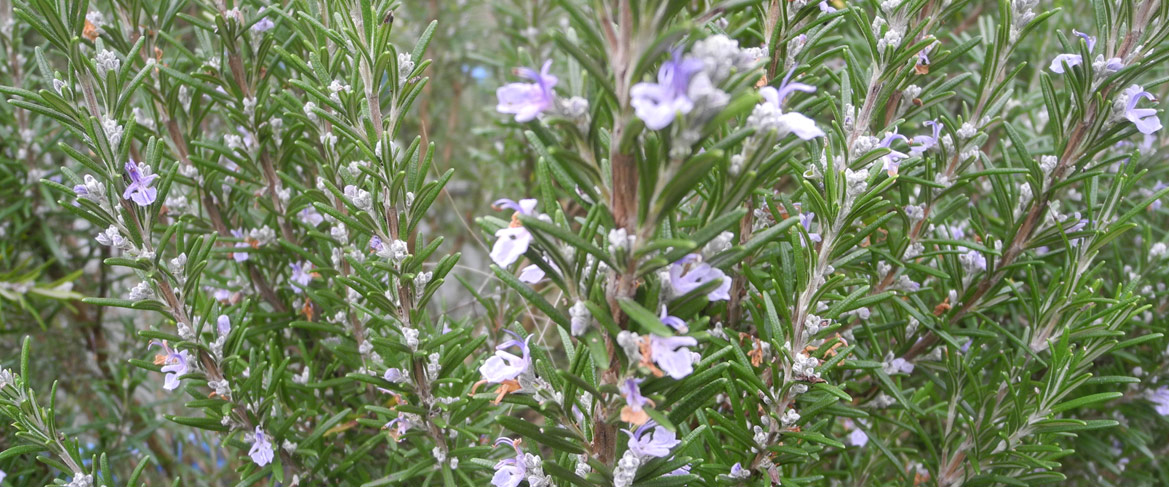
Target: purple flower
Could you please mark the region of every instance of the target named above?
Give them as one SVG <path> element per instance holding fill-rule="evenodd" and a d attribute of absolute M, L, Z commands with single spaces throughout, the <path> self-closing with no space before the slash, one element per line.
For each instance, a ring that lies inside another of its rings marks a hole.
<path fill-rule="evenodd" d="M 501 437 L 495 443 L 495 445 L 505 444 L 512 447 L 516 453 L 515 457 L 501 460 L 494 467 L 496 471 L 491 482 L 494 487 L 516 487 L 526 479 L 526 467 L 521 455 L 521 451 L 516 441 L 509 439 L 511 438 Z"/>
<path fill-rule="evenodd" d="M 819 9 L 824 13 L 833 13 L 837 12 L 837 9 L 829 5 L 829 2 L 826 0 L 822 0 L 818 5 Z"/>
<path fill-rule="evenodd" d="M 299 212 L 299 216 L 301 221 L 311 227 L 316 227 L 325 220 L 315 207 L 309 206 Z"/>
<path fill-rule="evenodd" d="M 498 88 L 496 92 L 498 101 L 496 109 L 501 113 L 514 114 L 516 122 L 524 123 L 535 119 L 539 114 L 553 106 L 555 97 L 552 89 L 558 82 L 558 77 L 548 74 L 552 61 L 548 60 L 543 65 L 540 72 L 527 68 L 517 68 L 516 74 L 524 78 L 534 81 L 534 83 L 510 83 Z"/>
<path fill-rule="evenodd" d="M 851 430 L 848 436 L 847 443 L 853 446 L 862 447 L 866 445 L 869 439 L 866 433 L 854 423 L 851 419 L 845 418 L 843 424 L 846 430 Z"/>
<path fill-rule="evenodd" d="M 790 81 L 795 69 L 787 73 L 779 87 L 768 86 L 761 88 L 758 92 L 764 97 L 765 102 L 756 107 L 748 121 L 767 130 L 775 129 L 782 137 L 792 132 L 805 141 L 818 137 L 822 137 L 826 134 L 817 127 L 813 120 L 797 112 L 783 112 L 782 107 L 788 96 L 795 91 L 807 93 L 814 93 L 816 88 L 808 84 Z"/>
<path fill-rule="evenodd" d="M 910 147 L 910 155 L 915 156 L 919 156 L 931 148 L 937 145 L 943 125 L 936 121 L 930 120 L 923 123 L 923 125 L 932 127 L 933 131 L 932 135 L 926 135 L 914 137 L 912 141 L 917 144 Z"/>
<path fill-rule="evenodd" d="M 733 478 L 746 478 L 749 476 L 749 472 L 742 467 L 741 462 L 737 462 L 730 468 L 729 475 Z"/>
<path fill-rule="evenodd" d="M 390 430 L 388 434 L 397 441 L 401 441 L 402 437 L 413 425 L 413 423 L 408 416 L 400 416 L 384 424 L 383 429 Z"/>
<path fill-rule="evenodd" d="M 402 369 L 396 368 L 388 368 L 383 375 L 383 379 L 392 383 L 401 383 L 406 381 L 406 375 Z"/>
<path fill-rule="evenodd" d="M 685 321 L 677 317 L 668 314 L 668 311 L 666 305 L 662 305 L 659 318 L 662 323 L 674 329 L 680 333 L 685 333 L 688 331 L 688 327 Z"/>
<path fill-rule="evenodd" d="M 918 52 L 918 59 L 914 68 L 916 73 L 923 75 L 929 73 L 931 62 L 929 56 L 930 52 L 936 44 L 930 44 Z"/>
<path fill-rule="evenodd" d="M 1148 399 L 1154 403 L 1154 407 L 1157 413 L 1165 416 L 1169 416 L 1169 387 L 1163 386 L 1159 388 L 1148 392 Z"/>
<path fill-rule="evenodd" d="M 902 152 L 892 149 L 891 145 L 894 140 L 900 139 L 908 144 L 909 140 L 902 135 L 895 133 L 888 134 L 880 143 L 879 147 L 889 148 L 890 152 L 882 157 L 883 165 L 883 169 L 887 172 L 890 177 L 896 176 L 898 174 L 900 162 L 910 156 Z"/>
<path fill-rule="evenodd" d="M 1162 123 L 1157 117 L 1157 110 L 1149 108 L 1139 109 L 1135 107 L 1141 98 L 1146 98 L 1155 103 L 1157 102 L 1154 96 L 1137 85 L 1133 85 L 1127 89 L 1125 93 L 1128 97 L 1125 112 L 1125 117 L 1135 125 L 1140 132 L 1147 135 L 1159 131 L 1162 127 Z"/>
<path fill-rule="evenodd" d="M 639 385 L 644 380 L 637 378 L 628 378 L 618 384 L 618 388 L 627 403 L 621 410 L 621 420 L 637 425 L 645 424 L 649 420 L 649 416 L 644 410 L 645 404 L 653 404 L 653 402 L 641 395 Z"/>
<path fill-rule="evenodd" d="M 799 217 L 801 225 L 808 234 L 811 241 L 815 242 L 819 242 L 822 240 L 820 234 L 811 232 L 811 224 L 813 223 L 815 216 L 815 212 L 808 212 L 806 213 L 801 213 Z"/>
<path fill-rule="evenodd" d="M 159 175 L 152 174 L 150 167 L 144 164 L 137 164 L 132 160 L 125 163 L 124 168 L 130 177 L 131 181 L 123 193 L 123 198 L 131 200 L 140 206 L 148 206 L 154 203 L 157 197 L 157 189 L 151 186 L 153 182 Z"/>
<path fill-rule="evenodd" d="M 232 236 L 242 241 L 233 244 L 235 248 L 250 248 L 251 244 L 247 241 L 247 237 L 241 229 L 235 229 L 231 231 Z M 235 261 L 239 263 L 246 262 L 249 258 L 249 252 L 237 250 L 232 252 L 232 256 Z"/>
<path fill-rule="evenodd" d="M 499 230 L 494 234 L 497 238 L 490 255 L 494 263 L 502 267 L 509 266 L 521 257 L 527 250 L 532 238 L 530 233 L 522 225 L 519 220 L 519 215 L 530 216 L 535 216 L 535 208 L 538 202 L 534 199 L 523 199 L 518 202 L 508 199 L 499 199 L 492 204 L 498 209 L 508 208 L 514 210 L 512 220 L 509 226 Z"/>
<path fill-rule="evenodd" d="M 303 292 L 303 288 L 309 284 L 313 278 L 312 269 L 312 264 L 308 262 L 299 263 L 294 262 L 289 264 L 292 269 L 292 273 L 290 277 L 290 285 L 295 293 L 299 294 Z"/>
<path fill-rule="evenodd" d="M 220 314 L 217 319 L 217 330 L 220 335 L 225 335 L 229 333 L 231 328 L 230 319 L 227 315 Z"/>
<path fill-rule="evenodd" d="M 258 21 L 253 24 L 251 28 L 253 32 L 258 33 L 262 33 L 272 29 L 276 26 L 273 21 L 269 17 L 264 17 Z M 266 7 L 262 7 L 257 11 L 257 16 L 263 13 Z"/>
<path fill-rule="evenodd" d="M 506 330 L 515 337 L 497 346 L 495 354 L 486 360 L 479 370 L 485 381 L 492 383 L 500 383 L 507 380 L 514 380 L 529 369 L 530 363 L 530 351 L 528 343 L 531 337 L 521 341 L 518 335 Z M 521 351 L 522 356 L 517 356 L 505 350 L 517 346 Z"/>
<path fill-rule="evenodd" d="M 968 272 L 983 271 L 987 271 L 987 261 L 984 255 L 980 252 L 976 250 L 971 250 L 959 257 L 960 262 L 965 266 Z"/>
<path fill-rule="evenodd" d="M 263 431 L 260 426 L 256 426 L 254 434 L 252 436 L 252 445 L 248 453 L 251 458 L 258 466 L 263 467 L 272 461 L 274 457 L 274 453 L 272 445 L 267 436 Z"/>
<path fill-rule="evenodd" d="M 643 425 L 633 432 L 624 430 L 630 437 L 628 444 L 629 449 L 641 457 L 668 457 L 671 449 L 681 443 L 676 437 L 675 433 L 651 421 Z M 653 428 L 652 434 L 645 434 L 651 428 Z"/>
<path fill-rule="evenodd" d="M 529 284 L 533 284 L 537 283 L 544 278 L 546 274 L 539 266 L 532 264 L 522 268 L 518 277 L 517 277 L 519 281 Z"/>
<path fill-rule="evenodd" d="M 655 364 L 667 375 L 675 379 L 681 379 L 693 373 L 693 355 L 687 347 L 696 346 L 697 342 L 696 338 L 685 336 L 663 337 L 656 335 L 650 335 L 650 354 Z"/>
<path fill-rule="evenodd" d="M 163 365 L 161 372 L 165 373 L 163 386 L 165 390 L 172 391 L 180 385 L 180 377 L 190 372 L 189 364 L 190 356 L 188 351 L 184 350 L 178 351 L 171 349 L 166 341 L 162 341 L 161 346 L 165 352 L 156 355 L 154 362 L 157 365 Z M 157 342 L 154 346 L 159 346 Z"/>
<path fill-rule="evenodd" d="M 642 120 L 649 129 L 660 130 L 670 125 L 679 114 L 689 113 L 694 107 L 694 103 L 688 95 L 691 77 L 705 66 L 700 59 L 682 57 L 680 49 L 674 49 L 671 60 L 665 61 L 659 69 L 657 83 L 643 82 L 634 85 L 630 91 L 630 104 L 634 108 L 636 116 Z"/>
<path fill-rule="evenodd" d="M 1053 72 L 1061 74 L 1065 73 L 1065 65 L 1070 68 L 1082 64 L 1082 57 L 1080 54 L 1066 53 L 1057 55 L 1053 60 L 1049 68 Z M 1092 52 L 1096 40 L 1095 38 L 1079 31 L 1073 30 L 1073 34 L 1082 38 L 1087 45 L 1087 51 Z"/>
<path fill-rule="evenodd" d="M 731 285 L 731 280 L 724 272 L 705 263 L 701 263 L 688 269 L 688 264 L 698 259 L 697 254 L 691 254 L 675 262 L 670 269 L 670 284 L 675 295 L 679 296 L 684 295 L 710 281 L 715 280 L 721 280 L 721 284 L 716 288 L 710 291 L 707 295 L 709 301 L 730 300 L 729 292 Z"/>

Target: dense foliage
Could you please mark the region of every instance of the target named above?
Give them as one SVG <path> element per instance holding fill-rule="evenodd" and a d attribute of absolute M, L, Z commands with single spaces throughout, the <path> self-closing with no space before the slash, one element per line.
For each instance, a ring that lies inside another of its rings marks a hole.
<path fill-rule="evenodd" d="M 1169 343 L 1167 327 L 1166 143 L 1158 103 L 1169 79 L 1169 2 L 1158 0 L 727 0 L 493 0 L 486 2 L 319 0 L 0 0 L 0 347 L 0 486 L 277 485 L 613 486 L 816 485 L 1169 485 Z"/>

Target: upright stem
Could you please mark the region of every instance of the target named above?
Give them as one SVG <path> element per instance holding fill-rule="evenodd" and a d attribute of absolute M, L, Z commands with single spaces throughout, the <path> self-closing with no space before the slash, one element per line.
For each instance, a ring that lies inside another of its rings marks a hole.
<path fill-rule="evenodd" d="M 630 0 L 616 0 L 616 22 L 608 9 L 602 9 L 602 22 L 609 45 L 609 51 L 614 78 L 618 105 L 614 118 L 610 142 L 611 189 L 610 194 L 610 205 L 616 228 L 623 228 L 640 240 L 648 236 L 638 226 L 638 175 L 635 156 L 622 150 L 621 144 L 632 116 L 629 91 L 632 83 L 634 50 L 633 35 L 633 16 Z M 600 462 L 608 465 L 614 461 L 618 434 L 616 425 L 608 423 L 609 412 L 599 397 L 594 412 L 594 433 L 592 451 Z M 636 262 L 631 258 L 618 272 L 617 278 L 611 282 L 607 291 L 608 303 L 615 321 L 623 328 L 627 318 L 619 307 L 619 300 L 633 296 L 636 289 Z M 606 334 L 605 339 L 611 360 L 607 370 L 601 374 L 602 384 L 616 384 L 620 371 L 620 364 L 614 349 L 612 338 Z"/>

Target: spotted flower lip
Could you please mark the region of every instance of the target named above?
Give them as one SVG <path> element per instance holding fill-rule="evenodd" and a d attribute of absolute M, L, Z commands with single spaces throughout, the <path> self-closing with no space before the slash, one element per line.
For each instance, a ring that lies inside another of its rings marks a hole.
<path fill-rule="evenodd" d="M 661 370 L 654 372 L 658 375 L 665 374 L 676 380 L 684 378 L 693 372 L 693 355 L 688 347 L 697 346 L 697 341 L 694 337 L 684 336 L 663 337 L 656 335 L 651 335 L 648 339 L 648 352 L 654 363 Z"/>
<path fill-rule="evenodd" d="M 1140 86 L 1134 85 L 1126 90 L 1126 94 L 1128 98 L 1125 110 L 1125 118 L 1132 122 L 1140 132 L 1147 135 L 1152 134 L 1158 131 L 1162 128 L 1162 124 L 1160 120 L 1157 116 L 1157 110 L 1149 108 L 1136 108 L 1137 103 L 1143 98 L 1153 102 L 1157 102 L 1156 98 L 1150 93 L 1143 90 Z"/>
<path fill-rule="evenodd" d="M 526 466 L 524 462 L 521 458 L 521 451 L 518 442 L 509 438 L 502 437 L 495 440 L 495 446 L 503 445 L 507 445 L 511 447 L 515 450 L 515 456 L 498 461 L 494 467 L 496 471 L 491 482 L 494 487 L 516 487 L 526 479 Z"/>
<path fill-rule="evenodd" d="M 686 265 L 698 260 L 697 254 L 691 254 L 684 257 L 672 265 L 669 272 L 670 280 L 670 285 L 674 293 L 679 296 L 684 295 L 700 287 L 711 280 L 719 280 L 721 284 L 707 294 L 707 298 L 711 301 L 730 300 L 731 279 L 722 271 L 705 263 L 701 263 L 688 269 Z"/>
<path fill-rule="evenodd" d="M 910 156 L 902 152 L 892 149 L 892 142 L 899 139 L 908 144 L 909 140 L 905 136 L 894 133 L 890 133 L 879 144 L 880 147 L 889 148 L 890 152 L 884 156 L 882 156 L 883 168 L 887 172 L 890 177 L 898 175 L 900 162 Z"/>
<path fill-rule="evenodd" d="M 248 453 L 250 457 L 258 466 L 263 467 L 272 461 L 274 457 L 274 452 L 270 441 L 260 426 L 256 426 L 254 432 L 252 445 Z"/>
<path fill-rule="evenodd" d="M 773 126 L 782 136 L 791 133 L 804 140 L 810 140 L 818 137 L 822 137 L 826 134 L 818 127 L 812 119 L 798 112 L 784 112 L 782 107 L 788 96 L 797 91 L 807 93 L 815 93 L 816 87 L 804 83 L 790 81 L 795 71 L 794 67 L 786 75 L 778 87 L 767 86 L 760 88 L 759 92 L 765 100 L 766 107 L 757 108 L 757 111 L 767 108 L 760 115 L 769 112 L 773 113 L 774 120 L 770 120 L 767 126 Z"/>
<path fill-rule="evenodd" d="M 632 432 L 626 430 L 622 430 L 630 436 L 628 443 L 628 448 L 640 457 L 666 457 L 670 455 L 670 450 L 682 442 L 676 438 L 676 433 L 650 420 Z"/>
<path fill-rule="evenodd" d="M 153 204 L 157 197 L 157 189 L 152 186 L 153 182 L 159 176 L 156 174 L 152 174 L 149 166 L 142 164 L 137 164 L 132 160 L 125 163 L 124 168 L 128 175 L 131 181 L 123 193 L 123 198 L 128 199 L 139 205 L 144 207 Z"/>
<path fill-rule="evenodd" d="M 529 369 L 531 361 L 529 343 L 531 336 L 521 340 L 519 336 L 508 330 L 504 330 L 515 338 L 497 345 L 495 354 L 486 360 L 479 370 L 485 381 L 492 383 L 499 383 L 509 380 L 514 380 Z M 519 348 L 521 352 L 520 357 L 506 350 L 514 347 Z"/>
<path fill-rule="evenodd" d="M 660 130 L 670 125 L 679 114 L 688 114 L 695 106 L 688 94 L 691 78 L 704 68 L 704 63 L 698 59 L 683 57 L 680 48 L 674 50 L 670 60 L 663 63 L 658 72 L 657 82 L 642 82 L 633 86 L 630 91 L 630 105 L 634 108 L 636 116 L 644 122 L 647 127 L 653 130 Z"/>
<path fill-rule="evenodd" d="M 161 347 L 164 353 L 156 355 L 155 360 L 155 365 L 163 365 L 161 372 L 165 373 L 163 388 L 168 391 L 173 391 L 181 385 L 180 377 L 189 373 L 190 369 L 189 365 L 190 355 L 188 351 L 184 350 L 176 350 L 171 348 L 165 340 L 160 343 L 156 342 L 152 345 Z"/>
<path fill-rule="evenodd" d="M 514 114 L 516 122 L 524 123 L 533 120 L 545 111 L 554 106 L 555 96 L 553 89 L 558 83 L 558 78 L 550 73 L 552 61 L 547 59 L 539 72 L 529 68 L 516 68 L 516 74 L 534 82 L 530 83 L 514 82 L 498 88 L 496 92 L 498 103 L 496 108 L 499 113 Z"/>
<path fill-rule="evenodd" d="M 498 209 L 510 209 L 514 211 L 510 225 L 495 232 L 497 239 L 492 248 L 490 255 L 493 262 L 502 267 L 508 267 L 525 254 L 533 238 L 527 229 L 523 227 L 519 220 L 519 215 L 530 216 L 536 216 L 535 208 L 539 202 L 535 199 L 522 199 L 518 202 L 505 198 L 494 201 L 493 206 Z"/>

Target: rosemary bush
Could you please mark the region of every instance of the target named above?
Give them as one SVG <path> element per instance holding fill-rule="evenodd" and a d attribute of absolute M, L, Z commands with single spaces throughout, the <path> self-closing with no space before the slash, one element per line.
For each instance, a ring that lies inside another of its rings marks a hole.
<path fill-rule="evenodd" d="M 1167 324 L 1166 144 L 1157 106 L 1169 80 L 1169 2 L 1158 0 L 837 0 L 396 2 L 372 0 L 0 0 L 0 318 L 4 351 L 0 356 L 0 486 L 278 485 L 289 486 L 805 486 L 1169 485 L 1169 347 Z"/>

